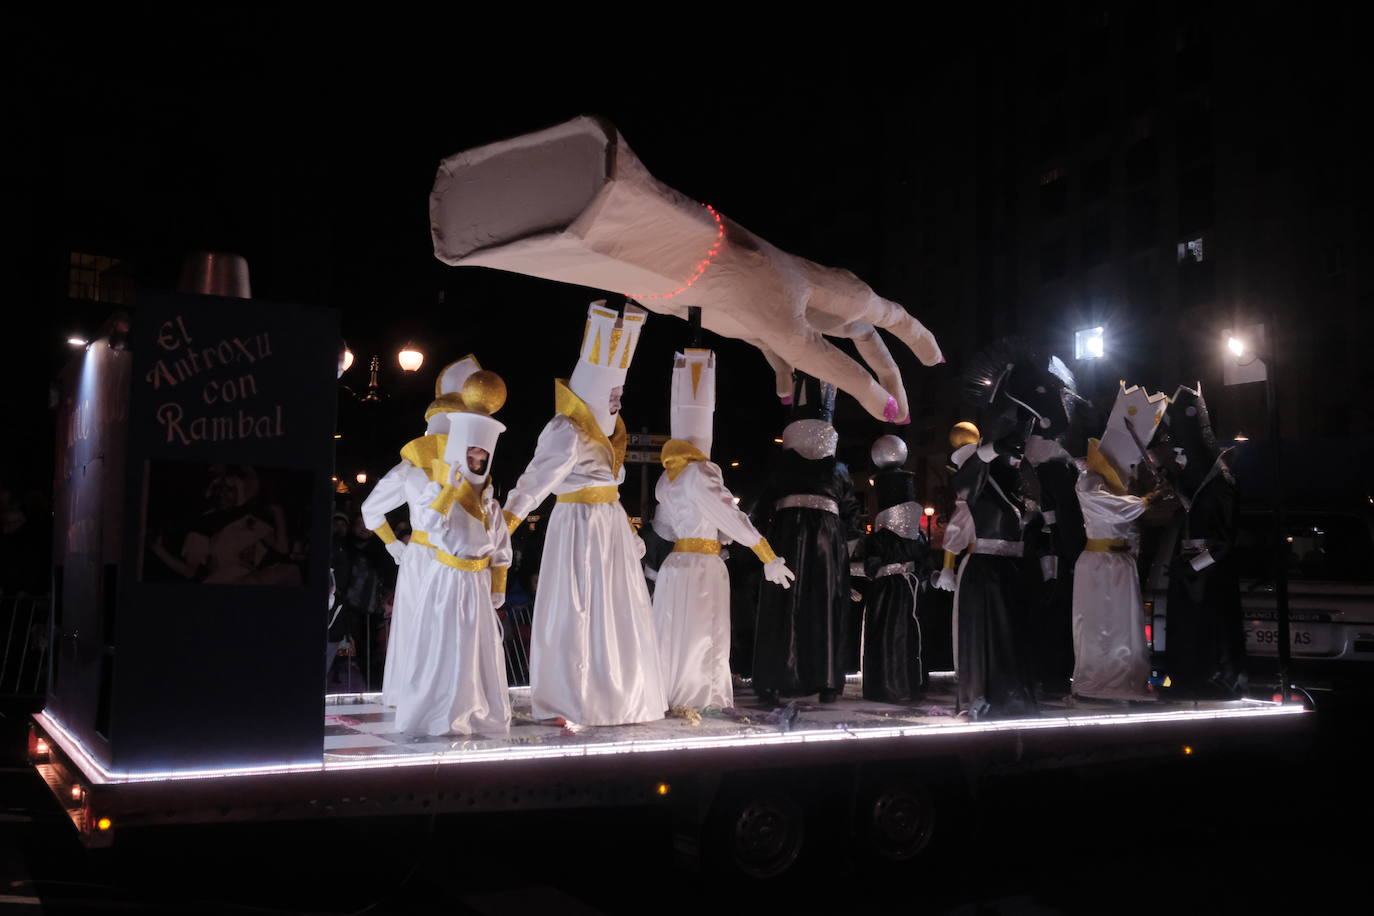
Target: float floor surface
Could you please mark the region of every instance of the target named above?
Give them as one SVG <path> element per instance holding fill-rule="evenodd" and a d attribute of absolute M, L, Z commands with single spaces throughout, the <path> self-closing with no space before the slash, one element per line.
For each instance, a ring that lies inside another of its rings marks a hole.
<path fill-rule="evenodd" d="M 330 695 L 326 700 L 324 768 L 374 763 L 438 763 L 514 757 L 579 756 L 603 753 L 669 750 L 678 747 L 761 744 L 776 741 L 881 738 L 962 731 L 1046 728 L 1278 715 L 1300 710 L 1259 700 L 1122 702 L 1059 698 L 1042 700 L 1038 716 L 974 722 L 956 711 L 952 681 L 934 683 L 925 698 L 908 705 L 894 705 L 863 699 L 859 683 L 850 683 L 837 703 L 821 704 L 815 696 L 785 699 L 781 708 L 762 707 L 747 687 L 737 691 L 735 708 L 704 710 L 698 722 L 674 717 L 642 724 L 594 727 L 541 722 L 531 717 L 529 688 L 511 688 L 513 715 L 509 735 L 419 737 L 402 734 L 394 726 L 394 709 L 381 704 L 379 694 Z"/>

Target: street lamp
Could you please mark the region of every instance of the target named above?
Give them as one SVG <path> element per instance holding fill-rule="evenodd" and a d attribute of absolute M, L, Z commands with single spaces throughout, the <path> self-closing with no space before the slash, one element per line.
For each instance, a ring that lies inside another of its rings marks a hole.
<path fill-rule="evenodd" d="M 1075 359 L 1082 360 L 1103 358 L 1105 354 L 1104 335 L 1104 329 L 1101 325 L 1075 331 L 1074 343 L 1075 347 Z"/>
<path fill-rule="evenodd" d="M 423 364 L 424 358 L 423 354 L 411 344 L 408 343 L 398 354 L 398 362 L 403 371 L 410 372 L 415 372 L 419 370 Z"/>
<path fill-rule="evenodd" d="M 1288 582 L 1288 561 L 1289 551 L 1284 514 L 1282 456 L 1277 388 L 1276 346 L 1276 322 L 1271 319 L 1270 325 L 1256 324 L 1234 333 L 1229 328 L 1223 332 L 1226 339 L 1225 351 L 1228 355 L 1223 362 L 1223 383 L 1228 386 L 1264 381 L 1269 425 L 1272 467 L 1272 495 L 1275 524 L 1274 544 L 1278 558 L 1275 571 L 1275 598 L 1278 629 L 1278 659 L 1281 700 L 1286 704 L 1289 700 L 1288 675 L 1291 657 Z M 1237 435 L 1237 441 L 1244 441 L 1244 437 Z"/>

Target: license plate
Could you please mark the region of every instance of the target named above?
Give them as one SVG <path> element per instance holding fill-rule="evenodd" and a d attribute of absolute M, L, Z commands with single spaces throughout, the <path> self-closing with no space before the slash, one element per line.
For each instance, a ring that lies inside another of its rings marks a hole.
<path fill-rule="evenodd" d="M 1245 633 L 1247 653 L 1257 655 L 1278 655 L 1279 635 L 1277 625 L 1272 621 L 1251 621 L 1246 626 Z M 1293 656 L 1317 656 L 1331 654 L 1326 633 L 1301 626 L 1290 626 L 1290 651 Z"/>

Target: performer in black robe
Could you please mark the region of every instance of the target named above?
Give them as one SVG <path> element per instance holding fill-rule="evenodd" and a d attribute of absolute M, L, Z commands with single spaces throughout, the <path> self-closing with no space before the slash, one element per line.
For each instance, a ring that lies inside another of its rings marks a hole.
<path fill-rule="evenodd" d="M 964 501 L 972 518 L 975 538 L 959 579 L 957 668 L 960 706 L 974 719 L 1035 715 L 1033 646 L 1036 638 L 1033 595 L 1034 570 L 1026 566 L 1023 534 L 1028 523 L 1037 522 L 1035 505 L 1028 504 L 1022 467 L 1027 436 L 1034 428 L 1043 428 L 1044 414 L 1033 407 L 1060 385 L 1044 367 L 1048 364 L 1022 340 L 1002 340 L 973 357 L 964 376 L 966 397 L 978 410 L 982 441 L 975 454 L 966 460 L 953 479 L 956 496 Z"/>
<path fill-rule="evenodd" d="M 871 583 L 864 609 L 863 674 L 863 696 L 868 699 L 892 703 L 906 703 L 919 696 L 925 685 L 922 633 L 918 615 L 918 599 L 925 576 L 930 543 L 920 527 L 924 508 L 915 500 L 914 474 L 900 469 L 908 454 L 904 441 L 888 434 L 876 440 L 870 452 L 877 469 L 875 480 L 879 510 L 874 520 L 873 532 L 865 537 L 863 549 L 865 569 Z"/>
<path fill-rule="evenodd" d="M 832 425 L 834 387 L 798 372 L 793 401 L 792 420 L 783 432 L 784 448 L 773 476 L 759 502 L 755 524 L 797 577 L 789 590 L 764 581 L 760 585 L 753 668 L 754 691 L 764 702 L 775 702 L 779 696 L 802 696 L 818 693 L 822 702 L 834 702 L 843 692 L 845 638 L 850 601 L 848 541 L 857 528 L 858 507 L 847 469 L 835 459 L 837 435 Z"/>
<path fill-rule="evenodd" d="M 1167 599 L 1167 647 L 1171 695 L 1189 698 L 1231 698 L 1243 695 L 1247 679 L 1244 669 L 1244 641 L 1239 583 L 1232 553 L 1236 537 L 1238 500 L 1236 482 L 1227 460 L 1229 452 L 1217 448 L 1200 382 L 1196 389 L 1180 385 L 1166 410 L 1158 442 L 1184 509 L 1177 520 Z"/>
<path fill-rule="evenodd" d="M 1024 454 L 1036 477 L 1040 520 L 1033 550 L 1039 561 L 1039 571 L 1032 571 L 1035 629 L 1035 677 L 1043 693 L 1068 695 L 1074 666 L 1072 623 L 1073 569 L 1087 542 L 1083 519 L 1075 488 L 1079 474 L 1073 456 L 1085 454 L 1086 437 L 1076 452 L 1067 447 L 1070 431 L 1083 416 L 1086 403 L 1075 393 L 1073 375 L 1059 358 L 1052 356 L 1047 369 L 1056 382 L 1043 393 L 1030 388 L 1036 398 L 1026 401 L 1037 414 L 1034 432 L 1028 439 Z"/>

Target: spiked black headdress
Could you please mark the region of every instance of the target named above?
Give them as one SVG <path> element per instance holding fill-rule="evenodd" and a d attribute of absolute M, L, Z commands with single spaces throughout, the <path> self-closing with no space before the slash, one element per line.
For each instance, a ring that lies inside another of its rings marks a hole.
<path fill-rule="evenodd" d="M 794 388 L 792 405 L 789 422 L 801 420 L 821 420 L 827 423 L 832 423 L 835 398 L 835 386 L 819 380 L 797 369 L 794 373 Z"/>
<path fill-rule="evenodd" d="M 980 427 L 985 441 L 995 441 L 1018 432 L 1024 436 L 1033 432 L 1047 438 L 1057 437 L 1068 428 L 1068 416 L 1062 392 L 1066 387 L 1065 380 L 1050 370 L 1050 364 L 1026 340 L 1019 338 L 1003 338 L 972 357 L 964 375 L 965 398 L 978 410 Z"/>

